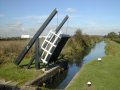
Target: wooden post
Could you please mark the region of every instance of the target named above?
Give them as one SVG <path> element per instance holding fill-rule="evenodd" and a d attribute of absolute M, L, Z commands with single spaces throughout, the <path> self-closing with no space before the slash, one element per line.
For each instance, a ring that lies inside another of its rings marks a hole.
<path fill-rule="evenodd" d="M 35 43 L 35 67 L 37 70 L 40 69 L 40 64 L 39 57 L 40 59 L 39 54 L 39 39 L 38 37 Z"/>

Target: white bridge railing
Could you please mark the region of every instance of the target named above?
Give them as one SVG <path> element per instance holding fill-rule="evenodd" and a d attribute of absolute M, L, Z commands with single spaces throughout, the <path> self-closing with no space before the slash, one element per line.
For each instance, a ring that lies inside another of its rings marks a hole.
<path fill-rule="evenodd" d="M 60 32 L 56 34 L 54 31 L 50 30 L 50 31 L 44 40 L 41 46 L 41 48 L 43 51 L 42 56 L 41 54 L 41 59 L 43 62 L 43 63 L 47 64 L 49 59 L 50 59 L 50 58 L 56 47 L 61 38 L 61 34 L 63 33 Z"/>

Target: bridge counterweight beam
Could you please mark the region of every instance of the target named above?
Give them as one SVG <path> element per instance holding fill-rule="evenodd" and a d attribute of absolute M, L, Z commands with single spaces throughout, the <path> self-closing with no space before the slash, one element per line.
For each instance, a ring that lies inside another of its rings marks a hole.
<path fill-rule="evenodd" d="M 56 15 L 57 11 L 55 8 L 53 11 L 43 24 L 33 37 L 23 50 L 17 58 L 14 63 L 17 65 L 19 65 L 22 60 L 30 49 L 33 45 L 36 40 L 41 34 L 46 27 L 55 15 Z"/>

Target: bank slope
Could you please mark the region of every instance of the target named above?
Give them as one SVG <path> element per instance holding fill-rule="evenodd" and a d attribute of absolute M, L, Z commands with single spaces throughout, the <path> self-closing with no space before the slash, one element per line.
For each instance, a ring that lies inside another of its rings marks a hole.
<path fill-rule="evenodd" d="M 119 86 L 120 78 L 120 44 L 117 43 L 112 41 L 106 41 L 107 45 L 106 46 L 106 56 L 102 58 L 102 63 L 98 63 L 96 59 L 95 61 L 89 63 L 84 66 L 83 66 L 82 70 L 78 73 L 72 81 L 67 88 L 67 90 L 120 90 L 120 84 Z M 89 81 L 93 82 L 91 83 L 93 84 L 89 87 L 85 84 Z"/>

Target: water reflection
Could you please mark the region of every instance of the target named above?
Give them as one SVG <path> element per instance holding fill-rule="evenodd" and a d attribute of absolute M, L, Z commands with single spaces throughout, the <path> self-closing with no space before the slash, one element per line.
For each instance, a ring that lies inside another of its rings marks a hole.
<path fill-rule="evenodd" d="M 100 57 L 103 57 L 105 54 L 105 48 L 106 42 L 105 44 L 103 40 L 102 42 L 95 44 L 97 45 L 93 48 L 89 54 L 90 55 L 85 56 L 83 60 L 83 64 L 90 62 L 92 60 L 94 60 Z"/>
<path fill-rule="evenodd" d="M 68 70 L 63 71 L 58 73 L 55 74 L 57 75 L 55 75 L 46 81 L 45 80 L 46 86 L 46 87 L 50 89 L 57 88 L 58 84 L 59 86 L 60 84 L 66 77 L 68 73 Z"/>

